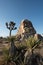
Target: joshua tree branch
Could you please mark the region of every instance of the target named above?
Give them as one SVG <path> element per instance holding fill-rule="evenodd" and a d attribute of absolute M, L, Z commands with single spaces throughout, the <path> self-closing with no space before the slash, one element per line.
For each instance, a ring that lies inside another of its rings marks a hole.
<path fill-rule="evenodd" d="M 12 29 L 15 30 L 18 28 L 16 27 L 14 28 Z"/>

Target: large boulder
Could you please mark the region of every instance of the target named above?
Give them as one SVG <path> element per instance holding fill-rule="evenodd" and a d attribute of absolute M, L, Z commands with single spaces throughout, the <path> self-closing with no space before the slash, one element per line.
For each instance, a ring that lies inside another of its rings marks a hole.
<path fill-rule="evenodd" d="M 19 28 L 17 34 L 19 38 L 20 35 L 20 38 L 23 37 L 21 38 L 26 37 L 24 38 L 31 36 L 29 35 L 33 35 L 37 32 L 36 31 L 33 26 L 31 21 L 30 21 L 26 19 L 24 20 L 22 20 Z"/>
<path fill-rule="evenodd" d="M 41 34 L 34 34 L 34 37 L 37 41 L 39 39 L 43 40 L 43 36 L 42 38 Z"/>

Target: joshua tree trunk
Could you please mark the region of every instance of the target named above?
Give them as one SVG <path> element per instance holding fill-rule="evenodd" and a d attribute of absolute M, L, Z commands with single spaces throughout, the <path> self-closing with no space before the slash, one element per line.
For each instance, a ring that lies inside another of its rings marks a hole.
<path fill-rule="evenodd" d="M 10 38 L 11 36 L 11 29 L 10 31 Z"/>
<path fill-rule="evenodd" d="M 16 46 L 14 44 L 14 40 L 12 39 L 10 43 L 9 55 L 13 58 L 16 54 L 17 50 Z"/>

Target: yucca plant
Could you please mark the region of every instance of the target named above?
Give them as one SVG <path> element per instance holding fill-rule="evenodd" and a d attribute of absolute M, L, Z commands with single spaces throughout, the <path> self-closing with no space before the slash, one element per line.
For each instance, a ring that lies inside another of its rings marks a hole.
<path fill-rule="evenodd" d="M 34 46 L 35 42 L 34 38 L 33 37 L 29 37 L 31 38 L 28 38 L 26 44 L 28 45 L 26 46 L 32 48 Z"/>
<path fill-rule="evenodd" d="M 30 36 L 26 41 L 27 48 L 30 49 L 30 50 L 33 54 L 33 50 L 38 46 L 36 45 L 40 44 L 40 40 L 36 40 L 33 36 Z"/>
<path fill-rule="evenodd" d="M 24 56 L 25 56 L 24 60 L 24 64 L 28 62 L 27 61 L 31 60 L 28 58 L 35 53 L 33 52 L 35 48 L 37 48 L 39 45 L 41 40 L 39 40 L 41 39 L 37 40 L 32 36 L 30 36 L 27 40 L 26 38 L 26 43 L 27 49 L 25 50 L 27 50 Z"/>
<path fill-rule="evenodd" d="M 6 64 L 10 61 L 9 50 L 8 49 L 4 47 L 3 50 L 4 62 Z"/>

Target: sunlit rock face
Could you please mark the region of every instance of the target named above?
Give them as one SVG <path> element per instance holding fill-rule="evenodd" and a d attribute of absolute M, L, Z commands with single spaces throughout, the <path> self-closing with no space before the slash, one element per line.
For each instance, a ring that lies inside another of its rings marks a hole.
<path fill-rule="evenodd" d="M 22 36 L 23 38 L 23 36 L 27 37 L 31 35 L 33 35 L 37 32 L 36 31 L 33 26 L 31 21 L 30 21 L 26 19 L 24 20 L 22 20 L 19 28 L 17 34 Z"/>

